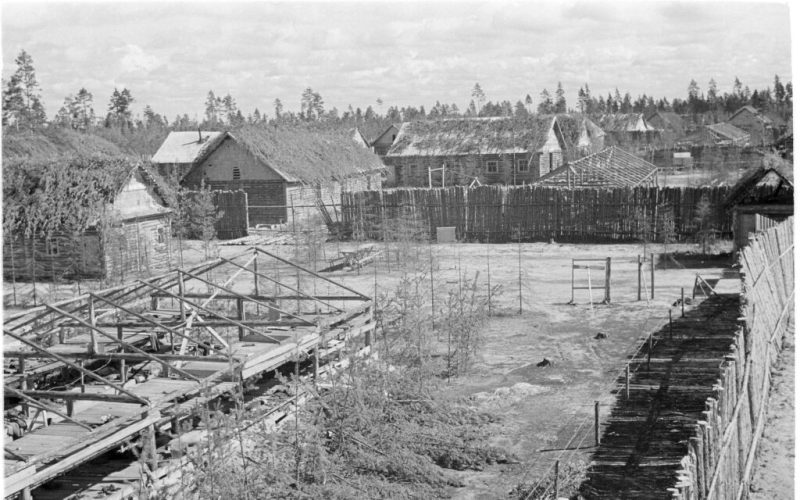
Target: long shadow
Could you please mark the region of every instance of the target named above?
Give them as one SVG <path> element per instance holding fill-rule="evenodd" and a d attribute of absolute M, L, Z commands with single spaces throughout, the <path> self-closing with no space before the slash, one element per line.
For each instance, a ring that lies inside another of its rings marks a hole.
<path fill-rule="evenodd" d="M 707 398 L 714 395 L 713 387 L 719 376 L 724 356 L 729 353 L 736 333 L 739 302 L 738 294 L 722 294 L 712 296 L 687 313 L 685 318 L 679 318 L 654 334 L 654 344 L 648 364 L 646 346 L 637 359 L 631 361 L 630 397 L 626 397 L 624 374 L 619 381 L 622 389 L 607 421 L 600 445 L 595 449 L 586 479 L 580 487 L 581 494 L 588 499 L 663 499 L 672 498 L 666 489 L 674 486 L 681 459 L 688 453 L 688 440 L 694 434 L 696 422 L 701 420 Z"/>

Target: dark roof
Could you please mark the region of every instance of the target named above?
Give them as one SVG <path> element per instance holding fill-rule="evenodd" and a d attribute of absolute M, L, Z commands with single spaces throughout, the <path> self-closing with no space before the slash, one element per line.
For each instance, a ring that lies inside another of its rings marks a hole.
<path fill-rule="evenodd" d="M 367 142 L 372 146 L 379 140 L 388 133 L 393 130 L 399 131 L 400 127 L 400 124 L 391 124 L 383 130 L 376 134 L 372 134 L 375 136 Z"/>
<path fill-rule="evenodd" d="M 754 203 L 770 203 L 781 202 L 793 204 L 793 171 L 790 163 L 768 156 L 765 160 L 765 164 L 748 170 L 732 188 L 725 201 L 725 206 L 729 208 L 735 205 Z"/>
<path fill-rule="evenodd" d="M 674 131 L 681 135 L 685 134 L 685 125 L 681 116 L 674 112 L 670 111 L 654 111 L 645 119 L 649 122 L 652 122 L 657 117 L 661 119 L 664 123 L 666 125 Z M 651 124 L 655 128 L 659 128 L 656 124 Z"/>
<path fill-rule="evenodd" d="M 124 149 L 117 144 L 90 132 L 85 133 L 62 127 L 49 127 L 37 130 L 27 130 L 15 131 L 13 127 L 3 127 L 2 142 L 3 150 L 2 155 L 4 161 L 15 160 L 28 160 L 38 162 L 44 162 L 61 158 L 78 156 L 87 157 L 95 155 L 120 157 L 127 156 L 136 156 L 132 151 Z"/>
<path fill-rule="evenodd" d="M 749 133 L 729 123 L 724 122 L 708 125 L 705 127 L 717 135 L 727 140 L 738 143 L 748 142 L 749 138 Z"/>
<path fill-rule="evenodd" d="M 273 169 L 288 182 L 311 182 L 334 179 L 341 180 L 355 175 L 382 170 L 385 168 L 377 155 L 355 143 L 346 131 L 315 131 L 300 127 L 246 126 L 227 133 L 228 137 L 243 147 L 259 161 Z"/>
<path fill-rule="evenodd" d="M 611 146 L 603 150 L 567 164 L 541 177 L 535 184 L 554 186 L 577 187 L 633 187 L 641 185 L 654 178 L 657 173 L 657 166 L 616 146 Z"/>

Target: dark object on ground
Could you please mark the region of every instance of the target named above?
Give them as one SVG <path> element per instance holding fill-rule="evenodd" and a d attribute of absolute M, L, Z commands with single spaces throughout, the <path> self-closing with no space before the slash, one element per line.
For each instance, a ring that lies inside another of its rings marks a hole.
<path fill-rule="evenodd" d="M 552 362 L 546 358 L 542 358 L 544 359 L 538 363 L 537 364 L 536 366 L 539 367 L 543 367 L 552 366 Z"/>
<path fill-rule="evenodd" d="M 595 341 L 596 340 L 606 339 L 608 336 L 606 333 L 602 332 L 598 332 L 594 337 Z"/>
<path fill-rule="evenodd" d="M 692 303 L 692 299 L 686 296 L 683 300 L 684 305 L 691 305 Z M 681 305 L 681 300 L 683 299 L 679 299 L 673 303 L 671 306 L 676 307 Z"/>

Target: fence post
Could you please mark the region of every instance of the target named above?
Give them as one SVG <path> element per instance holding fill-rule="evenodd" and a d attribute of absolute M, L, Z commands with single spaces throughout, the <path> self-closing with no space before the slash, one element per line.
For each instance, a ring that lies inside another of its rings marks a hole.
<path fill-rule="evenodd" d="M 599 417 L 599 401 L 595 401 L 594 408 L 595 420 L 594 424 L 595 436 L 595 446 L 600 446 Z"/>
<path fill-rule="evenodd" d="M 681 291 L 681 317 L 684 318 L 685 316 L 685 300 L 684 289 L 682 286 Z"/>
<path fill-rule="evenodd" d="M 655 287 L 654 280 L 655 271 L 654 257 L 654 253 L 651 253 L 651 264 L 650 269 L 651 273 L 651 291 L 650 289 L 651 295 L 651 299 L 654 299 L 654 285 Z"/>
<path fill-rule="evenodd" d="M 641 255 L 637 255 L 637 301 L 641 301 L 642 273 L 642 260 Z"/>
<path fill-rule="evenodd" d="M 605 300 L 607 304 L 611 303 L 610 291 L 611 287 L 610 285 L 611 277 L 611 257 L 606 257 L 606 276 L 605 283 L 606 287 L 605 294 Z"/>
<path fill-rule="evenodd" d="M 670 307 L 669 312 L 669 337 L 671 341 L 673 337 L 672 320 L 672 312 Z"/>
<path fill-rule="evenodd" d="M 559 460 L 556 460 L 555 465 L 555 471 L 554 486 L 555 498 L 558 498 L 559 494 L 558 475 L 559 477 Z"/>
<path fill-rule="evenodd" d="M 630 399 L 630 365 L 629 361 L 626 365 L 626 384 L 625 388 L 626 392 L 626 399 Z"/>

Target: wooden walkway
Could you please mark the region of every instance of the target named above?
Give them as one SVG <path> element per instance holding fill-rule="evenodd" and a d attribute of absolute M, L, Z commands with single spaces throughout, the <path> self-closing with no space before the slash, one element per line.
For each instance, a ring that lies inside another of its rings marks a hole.
<path fill-rule="evenodd" d="M 722 294 L 711 296 L 683 317 L 673 321 L 671 339 L 669 324 L 654 335 L 654 345 L 648 366 L 646 349 L 631 365 L 630 397 L 626 397 L 624 376 L 620 383 L 622 389 L 605 427 L 600 446 L 594 451 L 586 480 L 580 487 L 581 494 L 588 499 L 667 499 L 672 497 L 667 489 L 673 487 L 683 458 L 688 452 L 688 441 L 695 433 L 697 421 L 702 420 L 707 398 L 714 396 L 722 364 L 736 336 L 739 301 L 739 294 Z"/>

